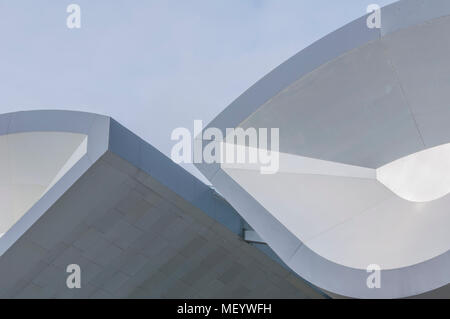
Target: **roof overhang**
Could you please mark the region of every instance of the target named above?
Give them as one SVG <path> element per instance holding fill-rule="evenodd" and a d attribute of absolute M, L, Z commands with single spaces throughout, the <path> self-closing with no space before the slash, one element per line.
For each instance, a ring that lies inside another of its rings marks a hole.
<path fill-rule="evenodd" d="M 405 297 L 419 294 L 447 285 L 450 281 L 450 217 L 448 213 L 450 194 L 431 201 L 416 202 L 403 198 L 377 180 L 377 169 L 402 158 L 450 142 L 449 73 L 450 43 L 446 40 L 450 27 L 450 2 L 443 0 L 398 2 L 382 9 L 382 29 L 368 29 L 365 16 L 330 34 L 294 56 L 266 76 L 245 92 L 205 128 L 218 128 L 226 137 L 226 129 L 239 127 L 244 129 L 279 128 L 279 171 L 274 174 L 261 174 L 261 165 L 196 164 L 200 170 L 272 248 L 296 273 L 327 291 L 353 297 Z M 369 289 L 367 285 L 367 266 L 378 264 L 382 270 L 382 284 L 380 289 Z"/>

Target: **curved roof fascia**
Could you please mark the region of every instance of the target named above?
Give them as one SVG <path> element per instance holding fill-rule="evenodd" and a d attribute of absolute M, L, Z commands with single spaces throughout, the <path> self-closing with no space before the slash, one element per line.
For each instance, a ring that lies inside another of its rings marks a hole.
<path fill-rule="evenodd" d="M 211 127 L 220 129 L 225 136 L 226 128 L 232 128 L 236 127 L 255 112 L 264 104 L 295 82 L 311 72 L 349 52 L 403 29 L 423 24 L 429 21 L 450 15 L 450 3 L 445 0 L 402 0 L 381 9 L 382 17 L 382 24 L 380 29 L 369 29 L 366 24 L 369 14 L 351 22 L 310 45 L 287 60 L 258 81 L 243 93 L 210 122 L 204 130 Z M 209 180 L 219 169 L 218 164 L 195 164 Z"/>
<path fill-rule="evenodd" d="M 352 297 L 375 298 L 397 298 L 418 295 L 447 285 L 450 281 L 450 255 L 449 251 L 426 261 L 410 266 L 382 271 L 382 287 L 378 289 L 368 289 L 366 282 L 368 274 L 365 270 L 352 268 L 335 263 L 319 255 L 307 247 L 254 198 L 220 168 L 220 164 L 203 164 L 195 164 L 199 169 L 252 226 L 280 257 L 286 263 L 300 276 L 324 289 L 335 293 Z M 412 0 L 397 2 L 382 9 L 382 29 L 369 29 L 366 25 L 367 16 L 362 17 L 323 38 L 297 54 L 282 64 L 251 87 L 239 97 L 210 123 L 207 128 L 212 127 L 221 129 L 225 133 L 226 128 L 236 127 L 255 112 L 264 104 L 293 83 L 321 66 L 330 62 L 351 51 L 403 29 L 423 24 L 429 21 L 450 15 L 450 2 L 443 0 Z"/>
<path fill-rule="evenodd" d="M 366 283 L 369 275 L 366 270 L 349 267 L 336 263 L 320 255 L 308 247 L 291 232 L 244 189 L 223 170 L 219 170 L 211 181 L 221 193 L 250 224 L 278 255 L 291 269 L 304 279 L 325 290 L 340 295 L 357 298 L 403 298 L 417 295 L 437 289 L 450 283 L 450 251 L 425 261 L 406 267 L 381 270 L 381 289 L 369 289 Z"/>
<path fill-rule="evenodd" d="M 254 112 L 264 103 L 279 93 L 292 83 L 325 64 L 348 52 L 400 30 L 424 23 L 428 21 L 450 15 L 450 3 L 445 0 L 402 0 L 381 9 L 382 17 L 382 24 L 380 29 L 369 29 L 366 24 L 369 14 L 351 22 L 310 45 L 293 56 L 266 75 L 243 93 L 210 122 L 207 127 L 213 127 L 222 129 L 224 133 L 226 128 L 235 127 Z"/>
<path fill-rule="evenodd" d="M 110 117 L 89 113 L 70 111 L 41 110 L 43 111 L 26 111 L 3 114 L 0 115 L 0 135 L 33 132 L 62 132 L 83 134 L 87 136 L 87 151 L 74 166 L 70 168 L 58 182 L 54 185 L 16 222 L 0 239 L 0 256 L 7 250 L 58 200 L 108 149 Z"/>

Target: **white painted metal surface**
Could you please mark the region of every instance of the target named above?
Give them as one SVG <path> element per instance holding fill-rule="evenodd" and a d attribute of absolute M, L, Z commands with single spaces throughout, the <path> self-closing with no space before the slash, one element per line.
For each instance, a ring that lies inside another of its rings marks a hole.
<path fill-rule="evenodd" d="M 0 135 L 0 233 L 4 233 L 18 220 L 72 167 L 87 153 L 87 135 L 67 132 L 27 132 L 4 135 Z"/>
<path fill-rule="evenodd" d="M 331 292 L 354 297 L 404 297 L 419 294 L 447 285 L 450 281 L 450 228 L 447 145 L 450 141 L 450 95 L 449 64 L 450 44 L 446 35 L 450 30 L 450 2 L 438 0 L 409 0 L 396 3 L 382 9 L 382 28 L 377 30 L 367 28 L 365 16 L 345 26 L 297 54 L 258 82 L 235 101 L 208 126 L 224 130 L 229 127 L 254 128 L 280 128 L 280 170 L 274 175 L 263 175 L 252 165 L 198 165 L 199 169 L 287 264 L 302 277 Z M 366 268 L 371 264 L 381 265 L 383 280 L 381 289 L 369 289 L 366 284 L 367 275 Z"/>

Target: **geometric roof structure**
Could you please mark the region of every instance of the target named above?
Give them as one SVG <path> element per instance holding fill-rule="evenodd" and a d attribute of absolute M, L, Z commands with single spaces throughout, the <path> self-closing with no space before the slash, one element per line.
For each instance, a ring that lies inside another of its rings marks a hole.
<path fill-rule="evenodd" d="M 320 288 L 335 294 L 359 298 L 398 298 L 414 296 L 447 286 L 450 281 L 450 193 L 450 169 L 448 165 L 450 136 L 450 63 L 448 59 L 450 48 L 447 35 L 450 31 L 450 2 L 443 0 L 424 1 L 414 0 L 394 3 L 381 10 L 381 28 L 369 29 L 366 24 L 367 16 L 356 20 L 318 41 L 286 61 L 246 91 L 211 122 L 207 128 L 219 128 L 226 138 L 227 128 L 257 129 L 266 128 L 279 128 L 279 170 L 273 174 L 260 174 L 262 164 L 196 163 L 200 170 L 286 264 L 300 276 Z M 367 266 L 376 264 L 381 267 L 381 288 L 371 290 L 367 285 Z M 245 142 L 240 145 L 250 151 Z"/>
<path fill-rule="evenodd" d="M 109 117 L 81 112 L 44 110 L 19 112 L 0 115 L 0 221 L 2 235 L 0 239 L 0 298 L 268 298 L 327 298 L 327 295 L 299 277 L 283 264 L 265 244 L 244 241 L 244 232 L 252 230 L 237 212 L 211 188 L 198 180 L 150 145 Z M 72 264 L 80 265 L 81 272 L 81 288 L 69 289 L 66 283 L 69 274 L 66 268 Z"/>

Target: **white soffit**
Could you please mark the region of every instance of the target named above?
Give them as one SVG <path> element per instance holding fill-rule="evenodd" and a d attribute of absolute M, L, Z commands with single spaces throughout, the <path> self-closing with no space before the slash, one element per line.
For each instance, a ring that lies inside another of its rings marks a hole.
<path fill-rule="evenodd" d="M 450 30 L 450 17 L 446 16 L 393 33 L 348 52 L 297 80 L 264 104 L 237 126 L 244 128 L 280 128 L 280 169 L 275 175 L 265 175 L 251 166 L 222 166 L 223 170 L 303 243 L 321 256 L 338 264 L 364 270 L 371 264 L 378 264 L 384 269 L 395 269 L 418 264 L 447 252 L 450 247 L 450 215 L 446 207 L 450 206 L 450 137 L 448 126 L 450 115 L 446 102 L 448 98 L 449 43 L 441 37 L 443 30 Z"/>
<path fill-rule="evenodd" d="M 87 135 L 83 134 L 62 132 L 27 132 L 23 133 L 0 135 L 0 233 L 5 233 L 72 167 L 87 153 Z"/>
<path fill-rule="evenodd" d="M 326 290 L 352 297 L 406 297 L 441 287 L 449 283 L 450 215 L 447 210 L 450 205 L 446 144 L 450 143 L 449 62 L 450 43 L 446 35 L 450 29 L 450 2 L 446 0 L 404 0 L 382 9 L 382 27 L 379 31 L 366 28 L 366 16 L 347 25 L 298 53 L 248 89 L 208 125 L 224 131 L 228 128 L 279 129 L 279 171 L 275 174 L 263 174 L 259 165 L 196 165 L 239 211 L 253 228 L 296 273 Z M 366 268 L 373 263 L 379 265 L 384 272 L 383 289 L 369 289 L 366 284 Z"/>
<path fill-rule="evenodd" d="M 449 165 L 450 145 L 427 150 L 396 161 L 379 170 L 308 158 L 279 152 L 279 170 L 274 174 L 261 174 L 260 166 L 255 164 L 222 164 L 221 168 L 302 242 L 311 249 L 323 257 L 336 263 L 353 268 L 364 269 L 371 264 L 378 264 L 384 269 L 395 269 L 420 263 L 445 253 L 450 248 L 450 233 L 448 229 L 450 217 L 446 208 L 450 205 L 450 196 L 445 196 L 427 203 L 420 203 L 403 198 L 399 195 L 415 190 L 418 196 L 424 194 L 429 197 L 431 188 L 427 187 L 424 173 L 431 165 L 437 171 L 429 178 L 448 180 L 439 170 Z M 390 189 L 377 180 L 377 173 L 391 188 Z M 437 188 L 439 195 L 447 189 L 447 185 L 441 189 Z"/>

